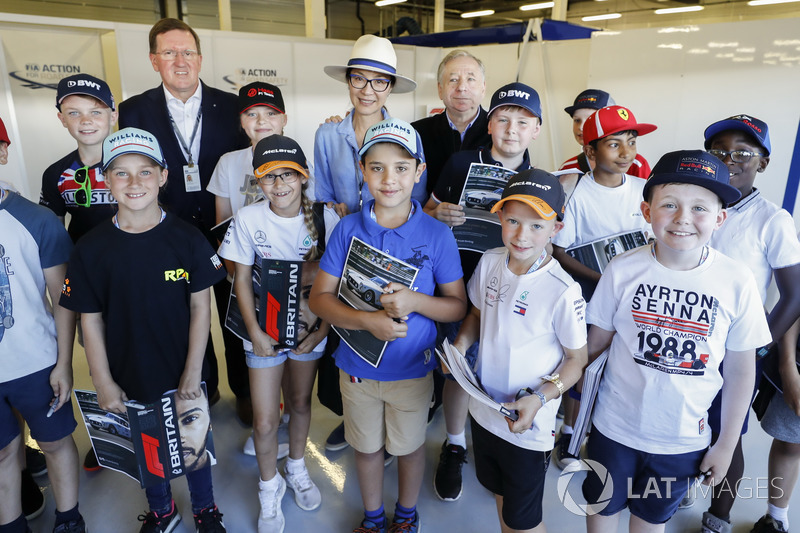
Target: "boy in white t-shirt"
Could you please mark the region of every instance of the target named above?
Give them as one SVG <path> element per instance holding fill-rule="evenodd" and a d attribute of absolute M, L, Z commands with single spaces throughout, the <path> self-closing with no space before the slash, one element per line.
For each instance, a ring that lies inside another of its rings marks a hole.
<path fill-rule="evenodd" d="M 519 412 L 519 419 L 513 423 L 479 402 L 470 400 L 476 473 L 481 484 L 495 494 L 502 531 L 546 531 L 542 519 L 542 498 L 546 471 L 554 441 L 556 416 L 562 392 L 579 380 L 587 359 L 584 312 L 585 304 L 578 285 L 546 251 L 546 245 L 563 227 L 564 192 L 556 177 L 542 170 L 534 169 L 520 172 L 509 180 L 499 201 L 491 211 L 499 214 L 505 247 L 488 250 L 481 259 L 469 283 L 468 292 L 473 305 L 453 344 L 463 353 L 480 339 L 476 371 L 485 389 L 494 399 Z"/>
<path fill-rule="evenodd" d="M 800 314 L 800 247 L 792 215 L 767 199 L 753 186 L 757 175 L 765 171 L 770 161 L 771 145 L 768 125 L 757 118 L 746 115 L 737 115 L 712 123 L 704 132 L 706 150 L 726 164 L 731 174 L 731 182 L 742 194 L 742 199 L 728 207 L 728 218 L 721 230 L 715 233 L 710 242 L 712 247 L 748 266 L 754 272 L 762 303 L 766 304 L 767 290 L 774 275 L 780 297 L 768 314 L 767 319 L 773 339 L 780 339 Z M 731 531 L 730 514 L 737 491 L 733 489 L 742 478 L 745 465 L 740 438 L 726 481 L 715 488 L 709 510 L 703 514 L 703 533 L 727 533 Z M 719 429 L 720 399 L 718 395 L 708 412 L 713 439 Z M 746 418 L 742 433 L 747 431 L 748 424 Z M 773 506 L 768 511 L 780 515 Z M 763 356 L 767 351 L 765 347 L 759 350 Z M 779 516 L 777 520 L 786 521 L 785 517 Z M 770 462 L 775 454 L 770 454 Z"/>
<path fill-rule="evenodd" d="M 699 477 L 708 485 L 722 481 L 728 468 L 749 404 L 754 376 L 754 349 L 770 342 L 770 335 L 753 275 L 748 268 L 707 246 L 712 234 L 726 219 L 725 206 L 739 199 L 741 193 L 729 184 L 729 170 L 716 158 L 703 151 L 679 151 L 665 154 L 656 165 L 643 190 L 642 214 L 652 227 L 656 241 L 616 257 L 609 264 L 588 307 L 589 352 L 592 359 L 608 349 L 608 358 L 594 408 L 593 429 L 588 446 L 589 458 L 607 468 L 613 487 L 612 494 L 596 515 L 586 517 L 588 533 L 617 531 L 620 510 L 630 507 L 630 531 L 661 532 L 679 504 L 689 484 Z M 706 411 L 721 388 L 722 392 L 722 421 L 719 437 L 712 446 Z M 608 490 L 596 475 L 589 475 L 582 488 L 588 503 L 596 505 Z M 718 369 L 724 357 L 727 368 L 724 381 Z"/>
<path fill-rule="evenodd" d="M 564 214 L 565 228 L 553 238 L 553 257 L 559 261 L 564 269 L 581 285 L 584 298 L 589 301 L 601 275 L 569 255 L 565 250 L 611 236 L 640 230 L 649 234 L 649 225 L 642 216 L 640 209 L 644 181 L 630 178 L 627 174 L 637 154 L 636 143 L 637 137 L 655 131 L 656 125 L 638 123 L 632 112 L 624 107 L 613 105 L 598 110 L 588 117 L 583 125 L 584 152 L 594 169 L 579 179 L 567 201 Z M 554 450 L 556 466 L 562 468 L 578 459 L 567 451 L 578 409 L 569 395 L 565 399 L 565 416 L 560 435 Z M 568 189 L 569 174 L 561 178 L 563 186 Z"/>

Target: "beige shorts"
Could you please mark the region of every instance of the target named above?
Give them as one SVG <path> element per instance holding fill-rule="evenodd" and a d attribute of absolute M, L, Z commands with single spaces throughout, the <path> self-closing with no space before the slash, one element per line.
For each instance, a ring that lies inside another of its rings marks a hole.
<path fill-rule="evenodd" d="M 426 442 L 427 417 L 433 392 L 433 381 L 431 372 L 421 378 L 393 381 L 379 381 L 364 379 L 357 383 L 352 382 L 348 374 L 340 370 L 340 385 L 343 401 L 345 432 L 346 441 L 356 450 L 362 453 L 375 453 L 385 445 L 387 451 L 392 455 L 399 456 L 410 454 Z"/>

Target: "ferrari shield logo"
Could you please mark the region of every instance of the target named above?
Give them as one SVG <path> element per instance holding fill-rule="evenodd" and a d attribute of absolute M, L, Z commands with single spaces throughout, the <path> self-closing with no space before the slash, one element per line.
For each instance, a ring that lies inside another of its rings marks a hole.
<path fill-rule="evenodd" d="M 619 115 L 623 120 L 627 121 L 629 118 L 629 114 L 627 110 L 628 109 L 621 108 L 617 110 L 617 111 Z"/>

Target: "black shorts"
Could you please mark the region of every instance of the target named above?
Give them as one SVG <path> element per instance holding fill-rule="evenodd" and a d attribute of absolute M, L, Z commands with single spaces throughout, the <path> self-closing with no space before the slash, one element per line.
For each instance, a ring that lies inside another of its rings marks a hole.
<path fill-rule="evenodd" d="M 496 436 L 471 419 L 471 424 L 476 473 L 479 482 L 494 494 L 503 496 L 502 519 L 509 528 L 522 530 L 531 529 L 542 523 L 542 505 L 544 486 L 547 468 L 550 460 L 550 451 L 544 452 L 523 449 Z"/>

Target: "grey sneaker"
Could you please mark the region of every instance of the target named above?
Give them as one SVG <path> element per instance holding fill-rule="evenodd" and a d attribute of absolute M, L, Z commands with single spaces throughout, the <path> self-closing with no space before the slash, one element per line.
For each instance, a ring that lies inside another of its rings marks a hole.
<path fill-rule="evenodd" d="M 702 524 L 701 533 L 731 533 L 731 525 L 729 522 L 717 517 L 709 512 L 704 512 L 702 516 Z"/>
<path fill-rule="evenodd" d="M 255 456 L 256 454 L 253 435 L 252 432 L 246 441 L 243 447 L 243 453 L 250 456 Z M 278 449 L 277 460 L 280 460 L 288 456 L 290 451 L 288 442 L 283 443 L 279 442 L 278 445 Z"/>
<path fill-rule="evenodd" d="M 286 490 L 286 482 L 280 474 L 276 474 L 278 481 L 277 489 L 269 489 L 266 482 L 259 481 L 259 488 L 258 495 L 260 503 L 260 510 L 257 529 L 258 533 L 283 533 L 285 525 L 285 519 L 281 508 L 282 498 Z"/>
<path fill-rule="evenodd" d="M 285 480 L 287 487 L 293 491 L 296 503 L 302 510 L 310 511 L 319 507 L 321 503 L 321 494 L 318 488 L 310 478 L 307 468 L 303 468 L 300 472 L 290 473 L 288 468 L 285 468 Z"/>

